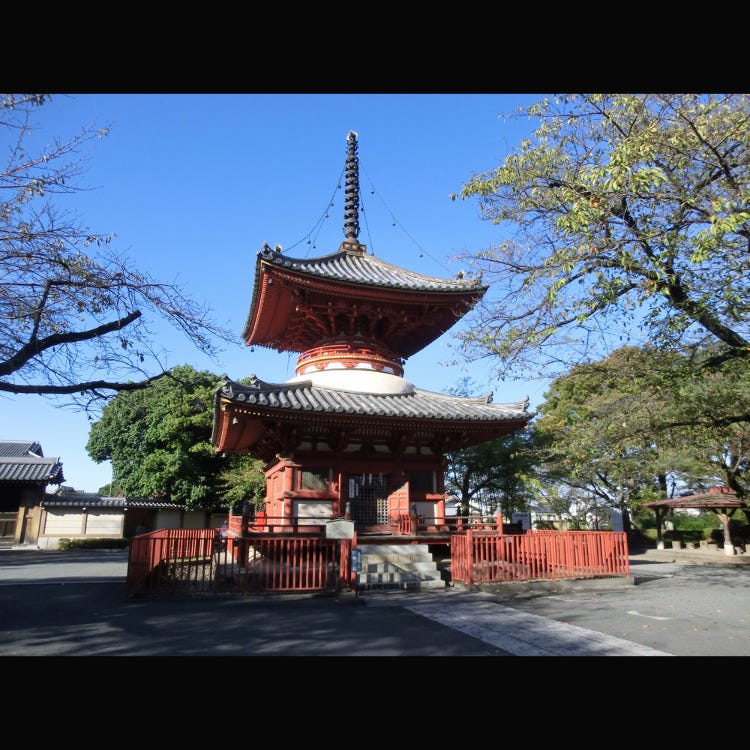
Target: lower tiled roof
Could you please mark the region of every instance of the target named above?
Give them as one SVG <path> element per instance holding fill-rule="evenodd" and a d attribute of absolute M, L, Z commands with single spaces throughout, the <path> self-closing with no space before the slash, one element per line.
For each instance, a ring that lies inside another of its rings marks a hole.
<path fill-rule="evenodd" d="M 385 394 L 373 394 L 322 387 L 309 381 L 293 383 L 269 383 L 256 379 L 249 385 L 244 385 L 226 378 L 217 395 L 235 403 L 294 411 L 336 414 L 364 415 L 382 417 L 468 422 L 531 420 L 535 413 L 528 413 L 528 399 L 520 402 L 502 403 L 493 403 L 491 397 L 471 398 L 448 395 L 416 388 L 411 393 Z"/>

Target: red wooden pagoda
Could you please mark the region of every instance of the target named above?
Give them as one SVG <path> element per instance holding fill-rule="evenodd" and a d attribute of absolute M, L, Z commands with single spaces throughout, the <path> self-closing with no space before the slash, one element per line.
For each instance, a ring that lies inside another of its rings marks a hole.
<path fill-rule="evenodd" d="M 249 385 L 226 378 L 217 392 L 212 440 L 217 452 L 249 453 L 266 461 L 266 516 L 284 524 L 319 524 L 322 519 L 350 517 L 359 533 L 377 528 L 397 533 L 399 519 L 412 512 L 439 525 L 444 517 L 444 456 L 449 452 L 500 437 L 524 427 L 534 415 L 527 411 L 528 402 L 494 404 L 491 397 L 463 398 L 420 389 L 404 378 L 404 361 L 452 328 L 488 291 L 479 279 L 442 279 L 416 273 L 378 260 L 359 241 L 359 189 L 356 133 L 347 134 L 344 241 L 335 253 L 314 258 L 292 258 L 265 245 L 257 256 L 253 295 L 243 335 L 246 345 L 299 353 L 295 377 L 283 383 L 264 382 L 253 375 Z"/>

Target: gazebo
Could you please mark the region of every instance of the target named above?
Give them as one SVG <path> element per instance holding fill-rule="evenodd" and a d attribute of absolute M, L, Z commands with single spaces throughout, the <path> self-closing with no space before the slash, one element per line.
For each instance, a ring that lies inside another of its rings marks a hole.
<path fill-rule="evenodd" d="M 700 509 L 709 510 L 715 513 L 721 521 L 725 543 L 724 550 L 726 555 L 734 555 L 735 551 L 730 531 L 730 521 L 737 509 L 748 509 L 746 505 L 738 499 L 736 493 L 728 487 L 713 487 L 707 492 L 656 501 L 644 504 L 640 507 L 654 510 L 656 516 L 657 544 L 663 547 L 662 528 L 664 517 L 675 510 L 686 509 Z"/>

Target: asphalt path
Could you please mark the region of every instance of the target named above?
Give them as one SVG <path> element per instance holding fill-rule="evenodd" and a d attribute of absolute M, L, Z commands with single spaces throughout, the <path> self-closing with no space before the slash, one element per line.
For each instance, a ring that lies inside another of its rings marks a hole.
<path fill-rule="evenodd" d="M 711 657 L 750 657 L 750 565 L 716 562 L 700 564 L 664 561 L 640 560 L 635 556 L 630 559 L 631 571 L 636 585 L 611 590 L 593 589 L 567 590 L 563 587 L 553 596 L 529 592 L 513 599 L 511 606 L 520 611 L 549 618 L 561 623 L 587 628 L 680 657 L 700 658 Z"/>
<path fill-rule="evenodd" d="M 504 657 L 635 657 L 639 661 L 654 657 L 750 657 L 750 565 L 696 565 L 631 558 L 632 583 L 598 581 L 596 587 L 570 582 L 537 587 L 509 585 L 493 591 L 470 591 L 457 587 L 419 592 L 392 592 L 340 598 L 303 595 L 196 597 L 184 599 L 126 598 L 127 551 L 50 551 L 6 550 L 0 551 L 0 656 L 5 657 L 207 657 Z"/>

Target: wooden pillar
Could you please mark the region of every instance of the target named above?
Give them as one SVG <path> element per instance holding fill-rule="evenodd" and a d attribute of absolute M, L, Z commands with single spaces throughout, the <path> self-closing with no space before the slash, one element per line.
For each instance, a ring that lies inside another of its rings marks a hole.
<path fill-rule="evenodd" d="M 435 504 L 435 517 L 434 524 L 441 525 L 445 524 L 445 496 L 441 494 L 440 498 Z"/>
<path fill-rule="evenodd" d="M 664 511 L 660 508 L 655 508 L 656 522 L 657 544 L 657 549 L 664 549 L 664 543 L 662 535 L 662 525 L 663 515 Z"/>
<path fill-rule="evenodd" d="M 724 554 L 728 556 L 734 556 L 735 552 L 729 523 L 731 518 L 731 513 L 726 509 L 715 510 L 722 524 L 724 539 Z"/>
<path fill-rule="evenodd" d="M 294 478 L 295 466 L 288 460 L 284 467 L 283 474 L 281 498 L 282 508 L 281 513 L 282 519 L 281 523 L 285 526 L 294 524 L 293 513 L 292 492 L 294 488 Z"/>

